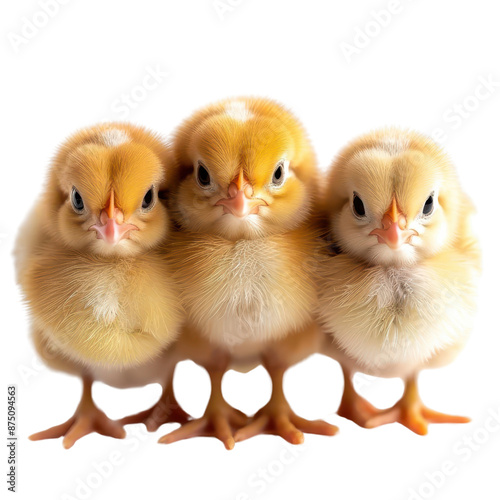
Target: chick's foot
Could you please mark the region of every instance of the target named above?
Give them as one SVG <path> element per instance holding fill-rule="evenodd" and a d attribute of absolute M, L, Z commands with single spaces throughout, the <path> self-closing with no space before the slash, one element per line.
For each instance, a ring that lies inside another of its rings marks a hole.
<path fill-rule="evenodd" d="M 143 423 L 149 432 L 154 432 L 162 425 L 166 423 L 179 423 L 183 424 L 189 421 L 190 417 L 182 408 L 175 398 L 173 391 L 166 390 L 163 394 L 159 401 L 152 407 L 136 414 L 125 417 L 119 420 L 120 425 Z"/>
<path fill-rule="evenodd" d="M 337 427 L 321 420 L 310 421 L 298 416 L 293 412 L 286 399 L 283 388 L 283 379 L 287 366 L 281 364 L 271 363 L 268 361 L 265 366 L 271 378 L 272 384 L 272 392 L 270 401 L 256 413 L 249 424 L 236 432 L 235 439 L 237 442 L 245 440 L 257 435 L 264 434 L 270 434 L 280 436 L 291 444 L 301 444 L 304 440 L 303 432 L 324 435 L 335 435 L 338 431 Z M 271 359 L 269 355 L 267 360 Z"/>
<path fill-rule="evenodd" d="M 236 432 L 235 437 L 236 442 L 242 441 L 261 434 L 270 434 L 280 436 L 291 444 L 302 444 L 304 440 L 304 433 L 309 433 L 332 436 L 338 432 L 337 427 L 321 420 L 316 420 L 312 421 L 299 417 L 293 412 L 285 398 L 273 399 L 254 416 L 249 424 Z"/>
<path fill-rule="evenodd" d="M 178 441 L 195 437 L 214 437 L 222 441 L 226 449 L 230 450 L 234 448 L 235 441 L 233 437 L 234 430 L 240 428 L 246 424 L 248 420 L 246 415 L 232 407 L 223 400 L 219 399 L 210 401 L 205 413 L 201 418 L 192 420 L 170 433 L 159 439 L 159 443 L 168 444 Z"/>
<path fill-rule="evenodd" d="M 29 437 L 30 440 L 35 441 L 63 437 L 63 447 L 67 449 L 71 448 L 75 442 L 85 436 L 94 432 L 107 436 L 122 439 L 125 437 L 126 433 L 123 427 L 119 422 L 109 419 L 104 412 L 97 408 L 94 403 L 90 392 L 91 382 L 84 381 L 84 390 L 81 401 L 72 417 L 64 423 L 34 434 Z"/>
<path fill-rule="evenodd" d="M 365 427 L 372 428 L 389 423 L 398 422 L 417 434 L 424 435 L 428 433 L 428 424 L 433 423 L 467 423 L 471 420 L 467 417 L 451 415 L 438 412 L 428 408 L 423 404 L 418 393 L 415 379 L 408 381 L 402 398 L 392 407 L 385 410 L 378 411 L 378 413 L 367 421 Z"/>
<path fill-rule="evenodd" d="M 361 427 L 365 427 L 368 421 L 380 411 L 357 393 L 353 386 L 350 374 L 344 372 L 345 385 L 341 403 L 337 412 L 339 416 L 346 418 L 354 422 Z"/>

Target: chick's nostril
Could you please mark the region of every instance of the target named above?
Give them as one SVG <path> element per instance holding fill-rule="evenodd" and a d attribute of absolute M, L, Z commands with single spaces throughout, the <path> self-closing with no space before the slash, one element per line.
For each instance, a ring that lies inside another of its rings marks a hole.
<path fill-rule="evenodd" d="M 238 196 L 240 192 L 241 193 L 247 198 L 249 199 L 253 197 L 254 192 L 253 191 L 253 186 L 250 184 L 246 184 L 239 189 L 238 187 L 235 183 L 231 183 L 229 186 L 228 191 L 228 198 L 234 198 Z"/>
<path fill-rule="evenodd" d="M 115 208 L 114 214 L 114 218 L 118 224 L 122 224 L 124 221 L 124 216 L 123 212 L 119 209 L 117 209 Z"/>
<path fill-rule="evenodd" d="M 406 217 L 400 214 L 399 214 L 395 217 L 390 214 L 385 214 L 383 218 L 382 217 L 381 225 L 384 230 L 386 230 L 390 228 L 393 224 L 397 223 L 399 229 L 403 230 L 405 229 L 407 225 L 407 221 Z"/>
<path fill-rule="evenodd" d="M 110 218 L 106 210 L 102 210 L 100 215 L 99 219 L 102 225 L 105 225 L 109 219 Z"/>
<path fill-rule="evenodd" d="M 253 195 L 253 187 L 249 184 L 247 184 L 244 188 L 244 192 L 246 197 L 251 198 Z"/>
<path fill-rule="evenodd" d="M 392 225 L 394 223 L 393 219 L 389 215 L 385 215 L 382 219 L 381 223 L 382 227 L 384 230 L 388 230 Z"/>
<path fill-rule="evenodd" d="M 231 198 L 235 198 L 238 193 L 238 188 L 235 183 L 231 183 L 229 186 L 228 191 L 228 196 Z"/>
<path fill-rule="evenodd" d="M 109 210 L 105 209 L 101 211 L 100 217 L 100 221 L 102 225 L 106 225 L 107 221 L 111 219 L 116 221 L 118 224 L 122 224 L 124 221 L 124 215 L 122 211 L 120 209 L 114 208 L 112 214 Z"/>

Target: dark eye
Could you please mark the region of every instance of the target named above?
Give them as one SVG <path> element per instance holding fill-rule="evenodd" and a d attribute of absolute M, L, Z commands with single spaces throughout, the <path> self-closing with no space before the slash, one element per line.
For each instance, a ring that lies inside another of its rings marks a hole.
<path fill-rule="evenodd" d="M 211 182 L 210 174 L 204 165 L 200 163 L 198 166 L 197 177 L 199 184 L 203 187 L 209 186 Z"/>
<path fill-rule="evenodd" d="M 71 198 L 71 202 L 73 207 L 76 212 L 80 213 L 85 209 L 83 199 L 80 194 L 76 189 L 74 186 L 72 189 Z"/>
<path fill-rule="evenodd" d="M 433 212 L 434 204 L 434 196 L 432 195 L 430 195 L 426 201 L 423 207 L 422 211 L 423 215 L 428 216 Z"/>
<path fill-rule="evenodd" d="M 154 191 L 152 186 L 145 195 L 143 199 L 141 207 L 144 210 L 150 209 L 152 207 L 154 199 Z"/>
<path fill-rule="evenodd" d="M 284 166 L 283 162 L 279 162 L 273 174 L 272 183 L 277 186 L 279 186 L 283 184 L 285 175 L 284 174 Z"/>
<path fill-rule="evenodd" d="M 354 192 L 353 199 L 353 211 L 356 216 L 360 217 L 364 217 L 366 214 L 365 208 L 363 202 L 359 196 L 355 193 Z"/>

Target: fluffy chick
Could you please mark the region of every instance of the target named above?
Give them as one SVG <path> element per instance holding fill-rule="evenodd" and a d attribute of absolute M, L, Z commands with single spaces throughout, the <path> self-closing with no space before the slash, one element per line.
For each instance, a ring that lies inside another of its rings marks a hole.
<path fill-rule="evenodd" d="M 32 436 L 34 440 L 64 436 L 63 444 L 68 449 L 79 438 L 93 431 L 116 437 L 124 437 L 122 424 L 111 421 L 94 405 L 91 394 L 92 381 L 96 379 L 120 386 L 142 384 L 166 370 L 160 368 L 159 355 L 176 338 L 183 315 L 177 291 L 163 247 L 169 232 L 169 217 L 165 202 L 159 198 L 168 186 L 171 155 L 160 138 L 144 129 L 126 124 L 114 123 L 87 128 L 71 136 L 60 148 L 53 161 L 44 193 L 20 231 L 15 251 L 18 280 L 30 312 L 34 342 L 41 356 L 52 367 L 81 376 L 84 384 L 83 396 L 74 416 L 65 423 Z"/>
<path fill-rule="evenodd" d="M 333 434 L 336 428 L 323 422 L 310 422 L 295 416 L 283 395 L 282 380 L 285 369 L 315 351 L 318 337 L 312 316 L 317 298 L 313 275 L 315 236 L 310 227 L 311 210 L 315 201 L 317 176 L 315 158 L 302 126 L 293 116 L 280 105 L 266 99 L 240 98 L 222 101 L 197 112 L 182 125 L 176 134 L 174 146 L 178 168 L 178 185 L 174 197 L 174 215 L 180 229 L 172 254 L 188 320 L 180 341 L 185 355 L 206 368 L 211 376 L 212 393 L 205 415 L 161 439 L 166 443 L 196 435 L 215 435 L 230 449 L 238 441 L 263 432 L 275 433 L 292 442 L 302 442 L 302 431 Z M 235 369 L 246 369 L 262 362 L 270 374 L 273 384 L 272 400 L 254 418 L 248 427 L 242 428 L 233 437 L 233 429 L 246 423 L 246 417 L 229 406 L 222 397 L 220 384 L 232 358 Z"/>
<path fill-rule="evenodd" d="M 333 246 L 339 254 L 323 262 L 319 306 L 325 329 L 334 337 L 325 350 L 342 363 L 345 379 L 345 387 L 339 413 L 368 428 L 397 420 L 418 434 L 426 434 L 429 422 L 467 422 L 466 418 L 442 414 L 429 409 L 422 404 L 417 391 L 417 375 L 420 370 L 449 363 L 464 345 L 472 327 L 477 281 L 480 270 L 480 253 L 470 220 L 474 210 L 459 184 L 455 170 L 449 159 L 435 143 L 420 134 L 388 128 L 357 139 L 341 152 L 331 169 L 324 198 L 324 208 L 329 220 Z M 405 394 L 391 409 L 380 411 L 354 392 L 351 377 L 357 371 L 376 376 L 404 378 Z"/>

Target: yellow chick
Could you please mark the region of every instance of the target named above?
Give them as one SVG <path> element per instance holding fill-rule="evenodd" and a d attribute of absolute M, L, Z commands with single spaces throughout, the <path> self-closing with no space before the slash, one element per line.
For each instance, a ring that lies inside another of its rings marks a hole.
<path fill-rule="evenodd" d="M 212 393 L 204 416 L 187 424 L 162 438 L 160 442 L 168 443 L 198 435 L 216 436 L 231 450 L 235 442 L 263 432 L 276 433 L 294 444 L 303 441 L 302 431 L 333 434 L 337 428 L 324 422 L 310 422 L 294 415 L 284 396 L 282 386 L 283 374 L 288 367 L 312 353 L 321 342 L 312 318 L 317 299 L 315 282 L 313 278 L 315 235 L 310 226 L 310 217 L 316 194 L 316 164 L 313 152 L 303 129 L 295 117 L 279 105 L 266 99 L 240 98 L 218 102 L 196 113 L 181 126 L 173 142 L 178 168 L 178 185 L 174 196 L 174 216 L 181 229 L 171 252 L 188 318 L 188 322 L 179 341 L 182 354 L 206 368 L 211 376 Z M 272 378 L 273 390 L 271 401 L 244 427 L 248 418 L 225 403 L 221 391 L 221 379 L 232 362 L 235 369 L 248 369 L 262 362 Z"/>
<path fill-rule="evenodd" d="M 373 427 L 391 422 L 399 422 L 418 434 L 426 434 L 429 423 L 468 422 L 467 418 L 442 414 L 423 406 L 417 391 L 417 375 L 421 369 L 441 366 L 450 362 L 465 344 L 473 323 L 477 281 L 480 270 L 480 254 L 471 221 L 474 209 L 459 184 L 455 169 L 448 158 L 435 143 L 418 133 L 389 129 L 366 135 L 353 142 L 341 152 L 331 168 L 324 198 L 324 206 L 330 225 L 332 245 L 337 254 L 323 262 L 319 303 L 320 315 L 326 331 L 332 335 L 325 352 L 342 362 L 346 385 L 338 413 L 365 427 Z M 355 392 L 351 379 L 355 372 L 384 377 L 401 377 L 405 383 L 404 395 L 392 408 L 380 411 Z"/>
<path fill-rule="evenodd" d="M 81 437 L 93 431 L 119 438 L 125 435 L 122 425 L 109 419 L 93 402 L 91 392 L 92 382 L 97 379 L 121 387 L 143 384 L 165 376 L 165 362 L 159 354 L 176 338 L 183 316 L 178 294 L 163 247 L 169 234 L 169 215 L 161 194 L 168 188 L 171 156 L 165 144 L 154 134 L 142 128 L 120 123 L 99 125 L 77 132 L 61 146 L 52 164 L 45 190 L 40 200 L 20 231 L 15 252 L 18 279 L 30 312 L 34 341 L 40 355 L 51 367 L 81 376 L 83 380 L 83 395 L 75 414 L 65 423 L 31 436 L 32 440 L 64 437 L 63 444 L 68 449 Z"/>

